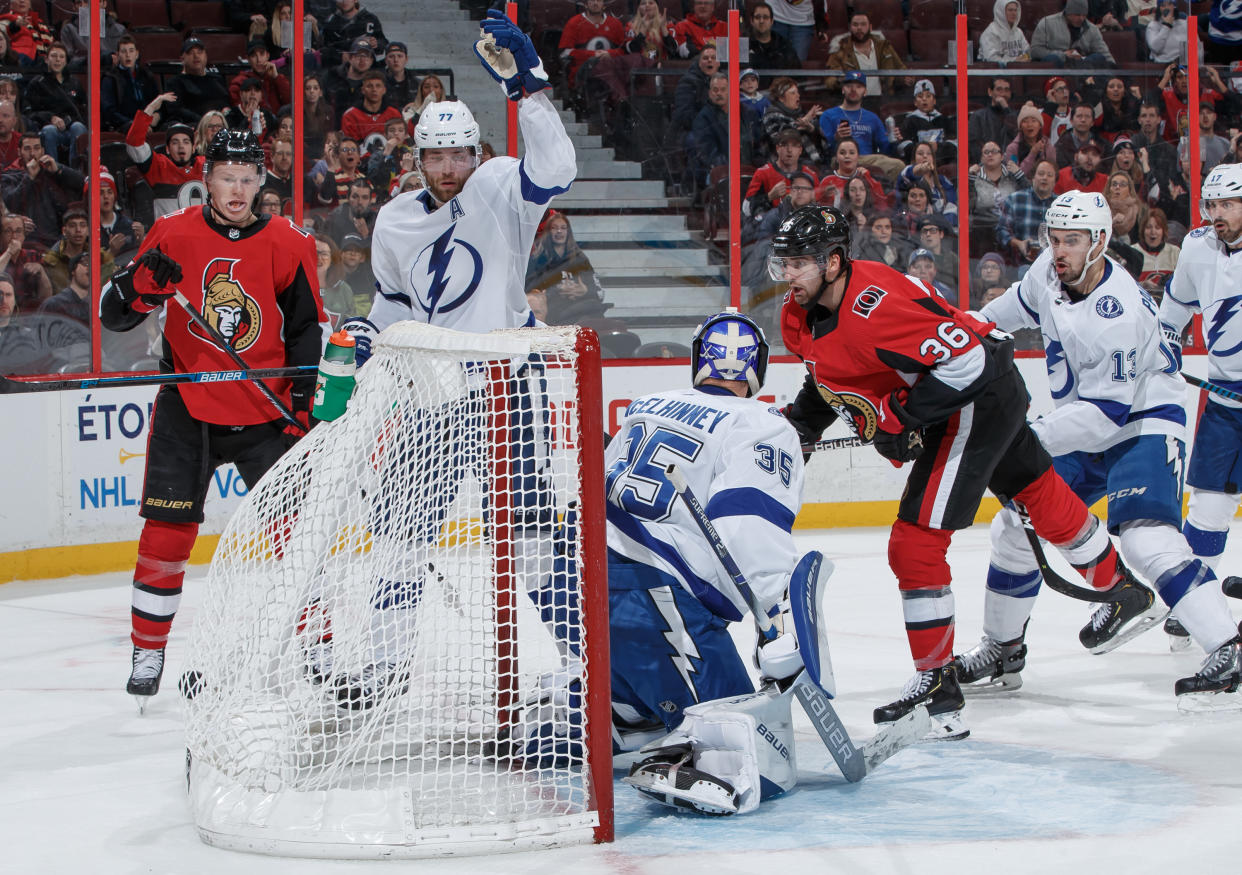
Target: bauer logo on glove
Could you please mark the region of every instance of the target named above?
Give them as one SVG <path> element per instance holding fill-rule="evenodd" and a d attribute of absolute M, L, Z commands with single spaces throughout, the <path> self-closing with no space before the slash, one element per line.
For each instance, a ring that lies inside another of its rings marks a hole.
<path fill-rule="evenodd" d="M 524 93 L 531 94 L 549 86 L 549 81 L 541 61 L 529 36 L 523 32 L 499 10 L 491 9 L 481 23 L 481 39 L 474 44 L 474 51 L 489 74 L 500 83 L 508 98 L 513 101 L 519 101 Z"/>

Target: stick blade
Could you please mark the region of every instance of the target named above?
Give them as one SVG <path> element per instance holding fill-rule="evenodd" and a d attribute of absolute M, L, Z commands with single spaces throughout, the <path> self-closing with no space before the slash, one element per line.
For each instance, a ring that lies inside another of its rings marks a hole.
<path fill-rule="evenodd" d="M 864 745 L 863 756 L 868 773 L 899 751 L 922 741 L 932 731 L 932 721 L 925 705 L 918 705 L 906 715 L 894 721 L 881 725 L 872 738 Z"/>

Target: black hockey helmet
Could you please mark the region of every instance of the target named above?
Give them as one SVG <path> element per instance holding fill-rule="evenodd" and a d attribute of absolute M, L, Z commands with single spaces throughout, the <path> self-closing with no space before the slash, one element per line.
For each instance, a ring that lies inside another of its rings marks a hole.
<path fill-rule="evenodd" d="M 254 164 L 259 172 L 261 187 L 265 179 L 265 155 L 256 136 L 250 130 L 235 130 L 224 128 L 216 133 L 205 151 L 204 175 L 209 174 L 215 163 Z"/>
<path fill-rule="evenodd" d="M 835 208 L 811 204 L 799 208 L 782 222 L 773 239 L 772 255 L 769 260 L 769 273 L 775 281 L 784 280 L 784 259 L 797 256 L 813 256 L 822 266 L 827 264 L 828 257 L 836 251 L 840 254 L 843 265 L 848 264 L 851 239 L 849 223 L 843 214 Z"/>

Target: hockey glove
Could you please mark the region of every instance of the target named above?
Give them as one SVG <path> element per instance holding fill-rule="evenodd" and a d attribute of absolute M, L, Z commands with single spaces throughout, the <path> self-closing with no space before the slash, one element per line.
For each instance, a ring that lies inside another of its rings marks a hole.
<path fill-rule="evenodd" d="M 793 403 L 789 403 L 780 411 L 794 428 L 799 438 L 805 463 L 809 462 L 817 442 L 823 434 L 823 429 L 817 429 L 799 417 Z"/>
<path fill-rule="evenodd" d="M 113 275 L 112 281 L 122 301 L 136 312 L 148 313 L 162 306 L 166 300 L 175 294 L 175 289 L 166 289 L 170 282 L 174 284 L 182 282 L 183 275 L 180 264 L 155 247 L 146 251 L 127 267 Z M 139 271 L 146 271 L 149 276 L 149 281 L 157 287 L 156 291 L 141 293 L 135 288 L 135 279 L 147 279 Z"/>
<path fill-rule="evenodd" d="M 510 100 L 517 101 L 525 94 L 531 94 L 549 86 L 548 76 L 529 36 L 524 33 L 499 10 L 491 9 L 481 23 L 483 38 L 475 43 L 474 50 L 485 68 L 500 84 Z"/>
<path fill-rule="evenodd" d="M 1183 365 L 1182 342 L 1182 335 L 1169 324 L 1162 322 L 1160 324 L 1164 344 L 1168 349 L 1176 369 L 1180 371 Z"/>
<path fill-rule="evenodd" d="M 355 340 L 355 362 L 357 367 L 361 367 L 370 357 L 372 353 L 371 346 L 372 342 L 379 334 L 378 329 L 367 319 L 363 317 L 353 317 L 346 320 L 340 325 L 340 329 L 345 331 Z"/>
<path fill-rule="evenodd" d="M 923 451 L 923 430 L 920 424 L 907 413 L 905 406 L 909 393 L 907 389 L 901 388 L 893 391 L 882 402 L 876 433 L 873 442 L 877 451 L 898 466 L 917 459 Z"/>
<path fill-rule="evenodd" d="M 284 428 L 284 432 L 290 445 L 309 431 L 313 424 L 309 411 L 294 409 L 292 412 L 300 424 L 300 428 L 295 428 L 292 423 L 287 423 Z"/>

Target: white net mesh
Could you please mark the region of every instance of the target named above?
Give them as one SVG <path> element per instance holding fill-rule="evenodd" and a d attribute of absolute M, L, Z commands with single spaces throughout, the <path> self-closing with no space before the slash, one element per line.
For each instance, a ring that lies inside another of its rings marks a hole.
<path fill-rule="evenodd" d="M 580 386 L 574 329 L 527 330 L 470 335 L 404 322 L 381 334 L 344 417 L 317 427 L 273 468 L 245 501 L 221 538 L 198 614 L 185 678 L 191 799 L 200 833 L 209 842 L 254 850 L 319 856 L 422 855 L 587 841 L 599 819 L 587 770 L 587 694 L 593 675 L 606 683 L 607 665 L 588 660 L 579 594 Z"/>

